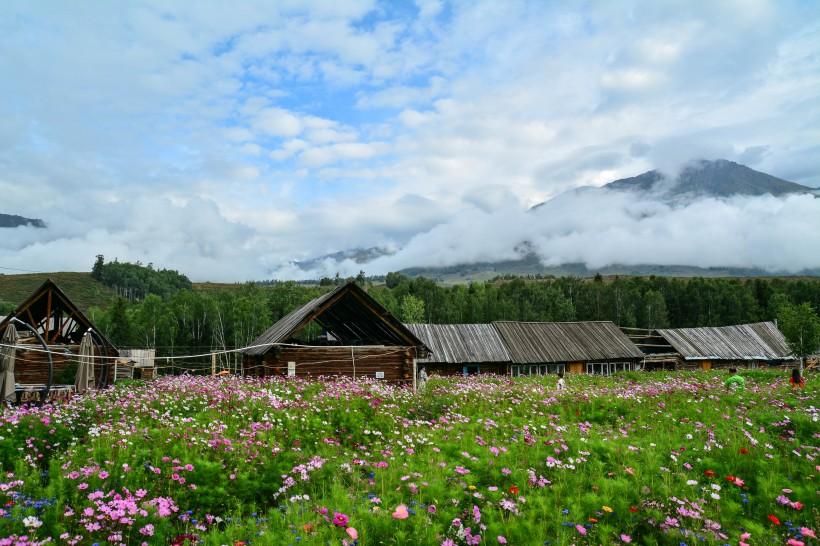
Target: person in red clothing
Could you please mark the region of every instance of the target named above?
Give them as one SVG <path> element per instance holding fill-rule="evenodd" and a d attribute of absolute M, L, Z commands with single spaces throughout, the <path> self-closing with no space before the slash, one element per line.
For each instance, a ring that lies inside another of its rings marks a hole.
<path fill-rule="evenodd" d="M 805 379 L 801 375 L 799 368 L 793 368 L 790 380 L 789 381 L 793 389 L 798 388 L 805 388 Z"/>

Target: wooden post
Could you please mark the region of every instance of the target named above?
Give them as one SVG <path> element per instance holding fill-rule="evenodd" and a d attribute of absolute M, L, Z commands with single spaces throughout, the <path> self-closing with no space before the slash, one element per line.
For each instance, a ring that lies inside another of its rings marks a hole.
<path fill-rule="evenodd" d="M 351 345 L 351 353 L 352 367 L 353 379 L 357 378 L 356 377 L 355 359 L 354 350 L 354 349 Z"/>
<path fill-rule="evenodd" d="M 412 381 L 413 391 L 415 394 L 417 391 L 417 359 L 415 356 L 415 349 L 413 353 L 412 365 L 412 369 L 413 377 Z"/>
<path fill-rule="evenodd" d="M 214 376 L 216 375 L 216 366 L 217 356 L 215 352 L 211 352 L 211 375 Z"/>

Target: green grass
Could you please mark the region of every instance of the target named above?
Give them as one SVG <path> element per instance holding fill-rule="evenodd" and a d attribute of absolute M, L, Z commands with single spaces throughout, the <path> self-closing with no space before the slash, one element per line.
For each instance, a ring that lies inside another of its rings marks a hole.
<path fill-rule="evenodd" d="M 117 296 L 113 290 L 92 278 L 90 273 L 74 272 L 52 272 L 46 273 L 0 275 L 0 304 L 6 304 L 15 307 L 24 301 L 47 279 L 54 281 L 83 312 L 94 306 L 105 307 L 111 303 Z"/>

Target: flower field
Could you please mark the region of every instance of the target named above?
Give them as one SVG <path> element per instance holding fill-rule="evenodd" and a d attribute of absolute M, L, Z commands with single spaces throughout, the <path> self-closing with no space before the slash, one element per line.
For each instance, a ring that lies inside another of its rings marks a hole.
<path fill-rule="evenodd" d="M 0 544 L 346 544 L 517 545 L 622 544 L 815 544 L 818 516 L 818 392 L 811 377 L 805 390 L 791 392 L 784 373 L 749 371 L 745 391 L 727 391 L 722 372 L 625 374 L 613 378 L 569 376 L 567 390 L 557 393 L 554 379 L 481 377 L 431 380 L 422 394 L 372 381 L 313 382 L 182 376 L 125 384 L 57 406 L 6 409 L 0 425 L 0 459 L 4 468 L 0 488 Z"/>

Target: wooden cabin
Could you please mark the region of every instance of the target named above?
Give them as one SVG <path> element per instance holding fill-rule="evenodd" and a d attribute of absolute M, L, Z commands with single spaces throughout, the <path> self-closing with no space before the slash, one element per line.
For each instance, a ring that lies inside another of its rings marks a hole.
<path fill-rule="evenodd" d="M 614 323 L 607 321 L 583 322 L 524 322 L 498 321 L 493 323 L 501 337 L 511 357 L 510 371 L 512 376 L 533 375 L 545 375 L 559 373 L 583 373 L 610 375 L 617 372 L 640 369 L 644 355 Z"/>
<path fill-rule="evenodd" d="M 356 378 L 369 377 L 396 383 L 410 383 L 414 381 L 416 359 L 427 357 L 429 348 L 399 321 L 355 283 L 348 283 L 311 301 L 285 316 L 260 336 L 243 353 L 243 375 L 260 377 L 276 375 L 294 377 L 348 376 Z"/>
<path fill-rule="evenodd" d="M 424 366 L 428 374 L 445 376 L 482 374 L 489 373 L 503 375 L 509 375 L 511 359 L 508 351 L 495 326 L 491 324 L 404 324 L 408 329 L 430 349 L 431 354 L 424 358 L 418 359 L 418 367 Z"/>
<path fill-rule="evenodd" d="M 80 341 L 87 332 L 91 332 L 94 348 L 94 373 L 95 383 L 98 388 L 103 387 L 114 381 L 113 370 L 115 357 L 119 356 L 117 349 L 91 322 L 56 284 L 49 278 L 35 292 L 0 322 L 0 337 L 10 325 L 16 329 L 19 337 L 15 354 L 14 375 L 16 390 L 26 393 L 35 393 L 43 390 L 49 381 L 49 365 L 48 354 L 36 336 L 28 328 L 11 320 L 15 318 L 29 325 L 40 334 L 52 357 L 51 389 L 57 392 L 70 392 L 75 380 Z"/>
<path fill-rule="evenodd" d="M 706 370 L 722 368 L 752 368 L 774 366 L 791 366 L 795 364 L 795 360 L 785 338 L 773 321 L 718 327 L 678 328 L 674 329 L 659 329 L 650 331 L 642 338 L 638 335 L 638 346 L 646 353 L 648 361 L 674 362 L 674 369 L 699 369 Z"/>

